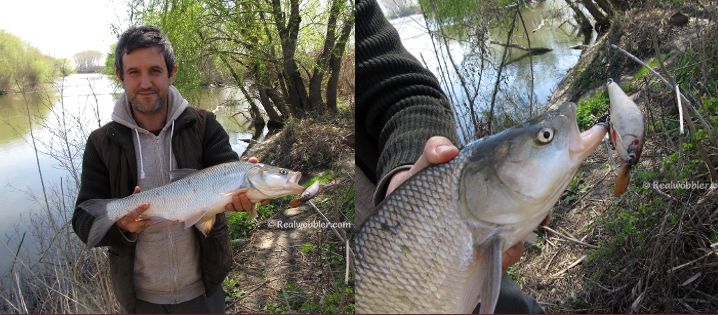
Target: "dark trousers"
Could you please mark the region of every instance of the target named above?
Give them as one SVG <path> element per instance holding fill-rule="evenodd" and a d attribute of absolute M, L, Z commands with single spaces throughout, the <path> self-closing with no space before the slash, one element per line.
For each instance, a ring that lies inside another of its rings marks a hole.
<path fill-rule="evenodd" d="M 139 314 L 225 314 L 225 304 L 224 293 L 221 287 L 214 292 L 212 296 L 206 297 L 203 295 L 188 301 L 177 304 L 155 304 L 145 301 L 137 299 L 136 302 L 136 312 Z"/>
<path fill-rule="evenodd" d="M 546 314 L 545 310 L 541 307 L 535 299 L 521 292 L 520 288 L 507 273 L 501 278 L 501 287 L 499 296 L 495 310 L 495 314 Z M 480 304 L 473 310 L 473 314 L 479 314 Z"/>

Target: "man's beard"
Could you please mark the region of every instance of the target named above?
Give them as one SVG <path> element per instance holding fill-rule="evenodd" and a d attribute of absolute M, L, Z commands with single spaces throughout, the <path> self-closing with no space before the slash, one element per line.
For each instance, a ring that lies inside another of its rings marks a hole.
<path fill-rule="evenodd" d="M 134 98 L 130 98 L 129 101 L 131 106 L 134 110 L 144 114 L 148 114 L 148 115 L 156 113 L 161 109 L 163 104 L 166 102 L 166 98 L 161 97 L 158 90 L 150 89 L 150 91 L 154 92 L 157 96 L 156 100 L 149 108 L 145 109 L 139 101 L 137 95 L 140 93 L 148 90 L 139 91 L 136 93 Z"/>

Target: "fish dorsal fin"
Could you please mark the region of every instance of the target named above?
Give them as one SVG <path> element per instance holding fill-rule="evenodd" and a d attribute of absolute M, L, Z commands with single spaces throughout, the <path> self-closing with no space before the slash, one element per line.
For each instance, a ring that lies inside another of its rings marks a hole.
<path fill-rule="evenodd" d="M 214 215 L 209 215 L 202 218 L 195 225 L 195 227 L 207 237 L 212 229 L 213 225 L 214 225 L 216 216 Z"/>
<path fill-rule="evenodd" d="M 193 215 L 186 220 L 185 221 L 185 228 L 187 228 L 194 225 L 198 222 L 208 213 L 208 209 L 204 209 Z"/>
<path fill-rule="evenodd" d="M 176 169 L 169 172 L 170 176 L 170 181 L 173 182 L 181 179 L 197 171 L 196 169 Z"/>
<path fill-rule="evenodd" d="M 480 298 L 481 302 L 480 311 L 481 314 L 489 314 L 494 312 L 500 292 L 502 274 L 502 257 L 503 239 L 498 236 L 493 236 L 480 245 L 479 256 L 479 272 L 484 272 L 480 282 Z M 468 309 L 469 313 L 473 307 Z"/>

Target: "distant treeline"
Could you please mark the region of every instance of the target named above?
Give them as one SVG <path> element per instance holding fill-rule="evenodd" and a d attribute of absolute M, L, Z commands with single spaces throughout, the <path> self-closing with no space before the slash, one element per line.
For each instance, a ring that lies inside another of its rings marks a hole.
<path fill-rule="evenodd" d="M 38 85 L 51 80 L 60 75 L 69 75 L 72 71 L 72 66 L 70 60 L 64 58 L 58 59 L 42 54 L 38 48 L 32 46 L 27 42 L 12 34 L 0 29 L 0 95 L 22 88 L 32 88 Z"/>

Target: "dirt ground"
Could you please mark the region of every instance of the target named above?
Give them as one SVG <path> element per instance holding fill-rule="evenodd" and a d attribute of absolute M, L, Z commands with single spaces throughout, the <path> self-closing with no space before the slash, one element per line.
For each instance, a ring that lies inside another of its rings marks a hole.
<path fill-rule="evenodd" d="M 284 313 L 290 311 L 296 313 L 316 313 L 337 312 L 344 313 L 349 309 L 353 310 L 353 276 L 347 285 L 343 284 L 346 271 L 345 264 L 335 262 L 339 259 L 344 263 L 346 258 L 346 247 L 334 233 L 333 229 L 308 226 L 296 227 L 302 224 L 315 224 L 327 221 L 308 202 L 293 209 L 287 202 L 281 202 L 279 211 L 269 218 L 258 223 L 246 238 L 234 244 L 234 266 L 225 283 L 227 313 Z M 326 182 L 321 182 L 320 193 L 311 200 L 332 222 L 354 222 L 339 215 L 334 210 L 347 205 L 337 204 L 354 198 L 346 193 L 354 181 L 354 152 L 351 143 L 345 142 L 342 136 L 351 133 L 353 126 L 344 125 L 340 122 L 308 124 L 302 121 L 286 128 L 282 133 L 274 135 L 251 149 L 247 156 L 256 156 L 262 161 L 275 160 L 277 165 L 300 165 L 291 169 L 303 172 L 300 184 L 329 170 L 338 176 Z M 342 228 L 340 232 L 345 239 L 352 237 L 353 228 Z M 294 227 L 277 227 L 281 224 L 292 223 Z M 307 160 L 317 162 L 307 164 Z M 282 290 L 283 283 L 286 295 Z"/>

